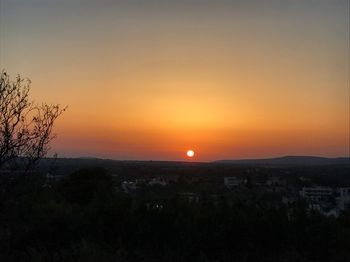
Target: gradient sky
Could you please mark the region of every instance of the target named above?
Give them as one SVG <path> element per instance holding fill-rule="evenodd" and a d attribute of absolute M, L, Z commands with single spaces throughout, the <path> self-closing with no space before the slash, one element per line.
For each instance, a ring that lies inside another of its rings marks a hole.
<path fill-rule="evenodd" d="M 349 156 L 349 0 L 222 1 L 146 0 L 105 1 L 73 0 L 0 0 L 0 68 L 6 69 L 13 77 L 18 73 L 32 80 L 31 97 L 38 102 L 57 103 L 70 106 L 68 110 L 56 123 L 58 137 L 52 145 L 52 151 L 66 157 L 87 156 L 120 159 L 184 160 L 186 149 L 195 149 L 197 162 L 221 159 L 269 157 L 285 155 Z"/>

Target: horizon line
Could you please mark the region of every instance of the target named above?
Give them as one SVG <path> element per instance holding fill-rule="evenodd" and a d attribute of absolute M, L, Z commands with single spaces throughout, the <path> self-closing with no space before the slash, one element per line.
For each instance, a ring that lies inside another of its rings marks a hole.
<path fill-rule="evenodd" d="M 253 158 L 255 157 L 241 158 L 230 158 L 220 159 L 205 161 L 197 161 L 193 159 L 171 160 L 144 159 L 126 159 L 108 158 L 89 156 L 75 156 L 77 157 L 71 156 L 57 157 L 57 159 L 75 159 L 96 160 L 106 160 L 126 162 L 177 162 L 200 163 L 209 163 L 221 161 L 247 161 L 252 160 L 250 161 L 259 160 L 266 160 L 286 158 L 299 157 L 310 158 L 333 159 L 346 158 L 350 159 L 350 155 L 346 156 L 338 156 L 330 157 L 326 156 L 310 155 L 281 155 L 277 156 L 265 157 L 261 157 Z M 54 157 L 45 157 L 42 159 L 52 159 L 56 157 Z"/>

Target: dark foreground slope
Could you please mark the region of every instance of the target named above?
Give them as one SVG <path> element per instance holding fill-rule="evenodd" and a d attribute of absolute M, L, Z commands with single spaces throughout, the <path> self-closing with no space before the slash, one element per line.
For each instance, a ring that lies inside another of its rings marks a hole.
<path fill-rule="evenodd" d="M 152 187 L 151 195 L 154 202 L 149 202 L 144 198 L 137 198 L 120 190 L 118 177 L 129 174 L 130 178 L 138 176 L 139 172 L 144 176 L 153 176 L 154 172 L 172 173 L 176 170 L 183 175 L 201 176 L 206 173 L 209 178 L 222 171 L 239 173 L 247 169 L 241 167 L 236 168 L 227 165 L 191 164 L 157 163 L 125 163 L 113 172 L 121 172 L 116 176 L 103 168 L 91 168 L 75 172 L 56 182 L 50 183 L 43 177 L 34 175 L 23 177 L 11 178 L 10 183 L 0 191 L 0 261 L 101 261 L 206 262 L 289 261 L 314 262 L 327 261 L 350 261 L 350 209 L 346 210 L 338 217 L 325 217 L 316 212 L 309 212 L 301 201 L 287 206 L 282 204 L 271 205 L 258 196 L 250 184 L 246 185 L 239 195 L 231 191 L 214 201 L 205 198 L 201 201 L 187 201 L 176 194 L 161 200 L 157 194 L 159 187 Z M 254 170 L 259 177 L 262 173 L 278 172 L 286 170 L 249 167 L 247 170 Z M 296 168 L 295 173 L 308 172 L 312 169 Z M 188 183 L 181 179 L 178 183 L 188 190 Z M 204 187 L 199 189 L 205 194 L 209 193 L 210 189 Z M 342 171 L 332 167 L 329 174 L 334 174 L 334 170 Z M 316 173 L 325 169 L 321 167 Z"/>

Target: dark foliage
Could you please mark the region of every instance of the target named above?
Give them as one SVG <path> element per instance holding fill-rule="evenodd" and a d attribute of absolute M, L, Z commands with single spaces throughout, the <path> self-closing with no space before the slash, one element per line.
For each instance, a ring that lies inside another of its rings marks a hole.
<path fill-rule="evenodd" d="M 166 199 L 162 204 L 161 208 L 139 199 L 132 198 L 116 190 L 113 178 L 103 169 L 97 168 L 78 171 L 59 183 L 48 184 L 38 174 L 26 179 L 19 177 L 12 182 L 12 190 L 2 197 L 0 205 L 0 261 L 222 261 L 350 261 L 350 214 L 349 210 L 338 218 L 322 216 L 316 213 L 308 213 L 302 205 L 296 205 L 291 209 L 269 207 L 259 200 L 249 201 L 236 200 L 228 202 L 224 200 L 217 204 L 206 201 L 190 204 L 177 197 Z"/>

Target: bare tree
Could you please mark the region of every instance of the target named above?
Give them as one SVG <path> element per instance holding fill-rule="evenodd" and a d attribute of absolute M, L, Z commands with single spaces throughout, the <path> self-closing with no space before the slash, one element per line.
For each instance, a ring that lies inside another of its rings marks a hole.
<path fill-rule="evenodd" d="M 20 160 L 25 165 L 24 168 L 27 169 L 31 167 L 47 154 L 49 148 L 48 146 L 51 140 L 55 138 L 53 131 L 54 124 L 57 118 L 65 111 L 66 107 L 62 108 L 58 105 L 40 104 L 39 106 L 29 99 L 30 83 L 30 79 L 23 79 L 19 74 L 13 82 L 5 71 L 0 72 L 0 168 L 7 164 Z"/>

